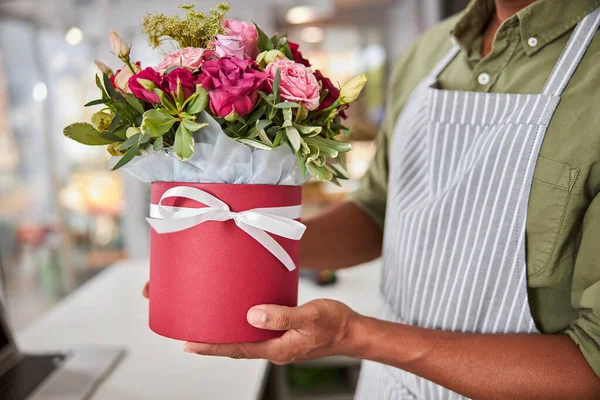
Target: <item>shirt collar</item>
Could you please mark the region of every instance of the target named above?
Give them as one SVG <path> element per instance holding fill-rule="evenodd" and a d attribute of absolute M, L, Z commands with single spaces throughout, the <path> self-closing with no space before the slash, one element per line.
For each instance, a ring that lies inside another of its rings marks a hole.
<path fill-rule="evenodd" d="M 498 31 L 517 25 L 520 33 L 521 44 L 528 55 L 533 55 L 547 44 L 553 41 L 570 30 L 589 13 L 600 6 L 600 0 L 538 0 L 519 12 L 514 16 L 503 22 Z M 481 44 L 481 36 L 488 22 L 495 12 L 494 0 L 472 0 L 453 30 L 452 35 L 457 43 L 469 54 L 479 53 Z M 528 40 L 533 37 L 537 38 L 537 44 L 533 47 L 528 44 Z"/>

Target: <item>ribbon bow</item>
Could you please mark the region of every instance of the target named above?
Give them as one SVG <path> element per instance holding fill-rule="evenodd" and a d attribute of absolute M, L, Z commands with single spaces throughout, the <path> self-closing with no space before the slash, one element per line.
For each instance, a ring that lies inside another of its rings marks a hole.
<path fill-rule="evenodd" d="M 293 206 L 252 209 L 240 212 L 232 212 L 227 204 L 206 192 L 199 189 L 185 186 L 179 186 L 166 190 L 157 205 L 151 203 L 150 216 L 147 220 L 152 227 L 159 234 L 171 233 L 185 230 L 208 221 L 225 221 L 233 219 L 237 226 L 252 237 L 282 262 L 287 269 L 291 271 L 297 268 L 287 252 L 267 232 L 293 240 L 300 240 L 306 228 L 303 224 L 294 219 L 301 217 L 301 205 Z M 176 207 L 162 205 L 165 199 L 174 197 L 190 199 L 204 204 L 208 207 L 200 208 Z"/>

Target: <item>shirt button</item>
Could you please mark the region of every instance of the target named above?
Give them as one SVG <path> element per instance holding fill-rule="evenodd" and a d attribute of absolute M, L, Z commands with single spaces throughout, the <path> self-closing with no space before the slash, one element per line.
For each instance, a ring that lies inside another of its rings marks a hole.
<path fill-rule="evenodd" d="M 529 46 L 533 48 L 537 46 L 538 44 L 538 39 L 535 37 L 530 37 L 527 42 Z"/>
<path fill-rule="evenodd" d="M 483 72 L 478 75 L 477 80 L 479 84 L 484 86 L 485 85 L 489 84 L 491 79 L 490 75 L 487 73 Z"/>

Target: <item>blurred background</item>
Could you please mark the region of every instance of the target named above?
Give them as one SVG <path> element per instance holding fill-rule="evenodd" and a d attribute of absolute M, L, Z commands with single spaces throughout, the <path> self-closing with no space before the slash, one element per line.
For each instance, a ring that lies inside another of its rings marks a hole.
<path fill-rule="evenodd" d="M 92 77 L 98 72 L 93 62 L 96 58 L 117 69 L 121 63 L 110 52 L 107 32 L 113 28 L 132 44 L 132 59 L 141 61 L 142 65 L 156 65 L 162 55 L 149 48 L 138 23 L 146 12 L 173 13 L 182 0 L 0 0 L 0 195 L 0 262 L 4 295 L 12 325 L 18 329 L 26 325 L 67 294 L 116 261 L 127 258 L 148 258 L 148 227 L 144 219 L 148 212 L 149 186 L 107 169 L 109 155 L 104 148 L 86 147 L 63 137 L 62 128 L 75 121 L 88 120 L 93 110 L 81 106 L 98 95 Z M 347 139 L 355 146 L 346 160 L 352 179 L 341 186 L 309 182 L 304 191 L 304 209 L 307 216 L 332 203 L 340 200 L 357 187 L 358 180 L 367 168 L 375 150 L 373 141 L 384 115 L 386 83 L 395 61 L 420 33 L 440 20 L 464 8 L 468 0 L 228 0 L 232 5 L 231 18 L 256 21 L 267 32 L 288 32 L 291 40 L 300 44 L 305 57 L 334 81 L 342 83 L 359 72 L 368 74 L 368 84 L 358 104 L 350 109 L 349 124 L 352 128 Z M 198 9 L 208 10 L 216 1 L 196 1 Z"/>

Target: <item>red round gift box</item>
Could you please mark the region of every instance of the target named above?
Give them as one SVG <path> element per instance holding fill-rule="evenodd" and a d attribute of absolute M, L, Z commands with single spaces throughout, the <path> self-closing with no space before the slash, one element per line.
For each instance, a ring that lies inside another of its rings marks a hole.
<path fill-rule="evenodd" d="M 282 332 L 257 329 L 248 324 L 246 314 L 251 307 L 260 304 L 297 305 L 298 280 L 298 268 L 289 272 L 280 261 L 253 238 L 236 226 L 232 219 L 224 222 L 214 221 L 206 222 L 183 231 L 160 234 L 151 229 L 149 323 L 151 330 L 160 335 L 179 340 L 208 343 L 233 343 L 261 341 L 280 336 Z M 296 206 L 301 204 L 301 186 L 282 186 L 272 185 L 153 182 L 151 186 L 151 202 L 156 205 L 165 191 L 176 186 L 186 186 L 201 189 L 226 203 L 232 211 L 239 212 L 255 208 Z M 270 235 L 281 245 L 298 266 L 300 241 Z M 198 208 L 206 205 L 188 199 L 171 198 L 163 200 L 163 205 Z"/>

